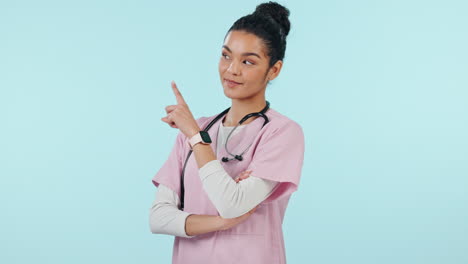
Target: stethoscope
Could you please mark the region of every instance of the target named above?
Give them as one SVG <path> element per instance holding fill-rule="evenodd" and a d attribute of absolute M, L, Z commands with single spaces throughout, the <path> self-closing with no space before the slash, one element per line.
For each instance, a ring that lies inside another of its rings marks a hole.
<path fill-rule="evenodd" d="M 224 162 L 228 162 L 234 160 L 242 161 L 243 159 L 242 155 L 246 152 L 250 145 L 241 153 L 237 155 L 230 153 L 227 148 L 227 143 L 229 138 L 234 130 L 249 118 L 257 116 L 264 118 L 264 122 L 262 128 L 269 122 L 269 120 L 265 113 L 269 109 L 270 103 L 266 100 L 266 106 L 259 112 L 255 112 L 248 114 L 242 118 L 236 126 L 232 129 L 227 138 L 225 145 L 226 152 L 234 158 L 223 157 L 222 160 Z M 187 164 L 189 158 L 193 150 L 191 149 L 188 153 L 184 163 L 181 175 L 181 183 L 180 181 L 181 189 L 181 210 L 185 209 L 184 208 L 184 176 L 185 168 Z M 230 107 L 225 110 L 216 116 L 203 130 L 203 131 L 207 132 L 213 125 L 229 111 L 231 107 Z"/>

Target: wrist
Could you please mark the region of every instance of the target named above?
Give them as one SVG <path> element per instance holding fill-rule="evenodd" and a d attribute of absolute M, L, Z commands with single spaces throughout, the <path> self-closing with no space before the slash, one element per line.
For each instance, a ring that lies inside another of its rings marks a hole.
<path fill-rule="evenodd" d="M 193 129 L 189 131 L 186 136 L 190 139 L 191 138 L 195 135 L 200 132 L 200 129 Z"/>
<path fill-rule="evenodd" d="M 217 226 L 217 230 L 221 230 L 220 231 L 228 229 L 227 228 L 225 219 L 220 216 L 217 216 L 216 218 Z"/>
<path fill-rule="evenodd" d="M 202 143 L 202 145 L 208 145 L 212 143 L 209 133 L 205 131 L 197 131 L 197 132 L 193 134 L 194 135 L 188 138 L 188 143 L 191 149 L 196 145 L 198 145 L 198 143 Z"/>

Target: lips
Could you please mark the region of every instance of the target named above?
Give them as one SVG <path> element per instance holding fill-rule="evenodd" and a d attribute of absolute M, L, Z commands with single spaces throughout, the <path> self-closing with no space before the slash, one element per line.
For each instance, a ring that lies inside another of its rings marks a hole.
<path fill-rule="evenodd" d="M 224 80 L 229 87 L 231 88 L 241 84 L 243 83 L 236 82 L 232 80 L 228 79 L 225 78 Z"/>

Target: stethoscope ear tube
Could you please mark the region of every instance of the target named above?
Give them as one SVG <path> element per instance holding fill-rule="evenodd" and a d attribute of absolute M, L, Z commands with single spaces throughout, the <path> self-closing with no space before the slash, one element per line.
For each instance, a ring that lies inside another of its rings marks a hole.
<path fill-rule="evenodd" d="M 180 209 L 184 211 L 184 179 L 185 169 L 189 158 L 193 151 L 194 150 L 189 150 L 182 169 L 180 180 L 180 187 L 181 185 L 180 194 L 180 198 L 181 202 Z M 267 100 L 266 105 L 260 112 L 252 113 L 248 114 L 242 118 L 238 125 L 241 125 L 245 121 L 250 118 L 254 116 L 259 116 L 265 119 L 264 124 L 263 122 L 262 129 L 269 121 L 269 120 L 265 113 L 269 108 L 270 104 Z M 229 107 L 215 117 L 203 130 L 203 131 L 207 132 L 220 118 L 227 114 L 231 107 Z M 222 160 L 224 162 L 228 162 L 235 159 L 240 161 L 244 160 L 243 159 L 242 155 L 234 155 L 233 154 L 234 158 L 229 159 L 228 157 L 223 157 Z M 231 154 L 231 153 L 228 154 L 233 155 Z"/>

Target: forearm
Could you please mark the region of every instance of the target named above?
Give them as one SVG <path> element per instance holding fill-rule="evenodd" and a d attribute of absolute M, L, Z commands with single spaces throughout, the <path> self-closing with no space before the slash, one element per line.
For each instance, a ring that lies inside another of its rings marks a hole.
<path fill-rule="evenodd" d="M 174 191 L 163 184 L 160 184 L 156 192 L 156 197 L 151 206 L 149 218 L 150 229 L 153 234 L 165 234 L 188 238 L 194 237 L 196 235 L 202 234 L 225 229 L 229 224 L 227 220 L 215 215 L 196 215 L 179 209 L 180 204 L 180 200 L 178 196 Z"/>
<path fill-rule="evenodd" d="M 225 170 L 218 160 L 214 160 L 209 162 L 201 168 L 199 169 L 199 173 L 202 185 L 209 198 L 218 211 L 222 218 L 234 218 L 244 214 L 265 200 L 274 190 L 278 186 L 278 182 L 273 181 L 251 176 L 237 183 Z"/>
<path fill-rule="evenodd" d="M 201 215 L 191 214 L 186 218 L 185 229 L 187 235 L 191 236 L 198 235 L 211 232 L 222 230 L 224 229 L 223 219 L 219 216 L 211 215 Z"/>
<path fill-rule="evenodd" d="M 193 147 L 193 153 L 195 157 L 198 167 L 199 168 L 203 167 L 204 165 L 210 161 L 215 160 L 217 159 L 210 145 L 207 145 L 199 143 Z"/>

